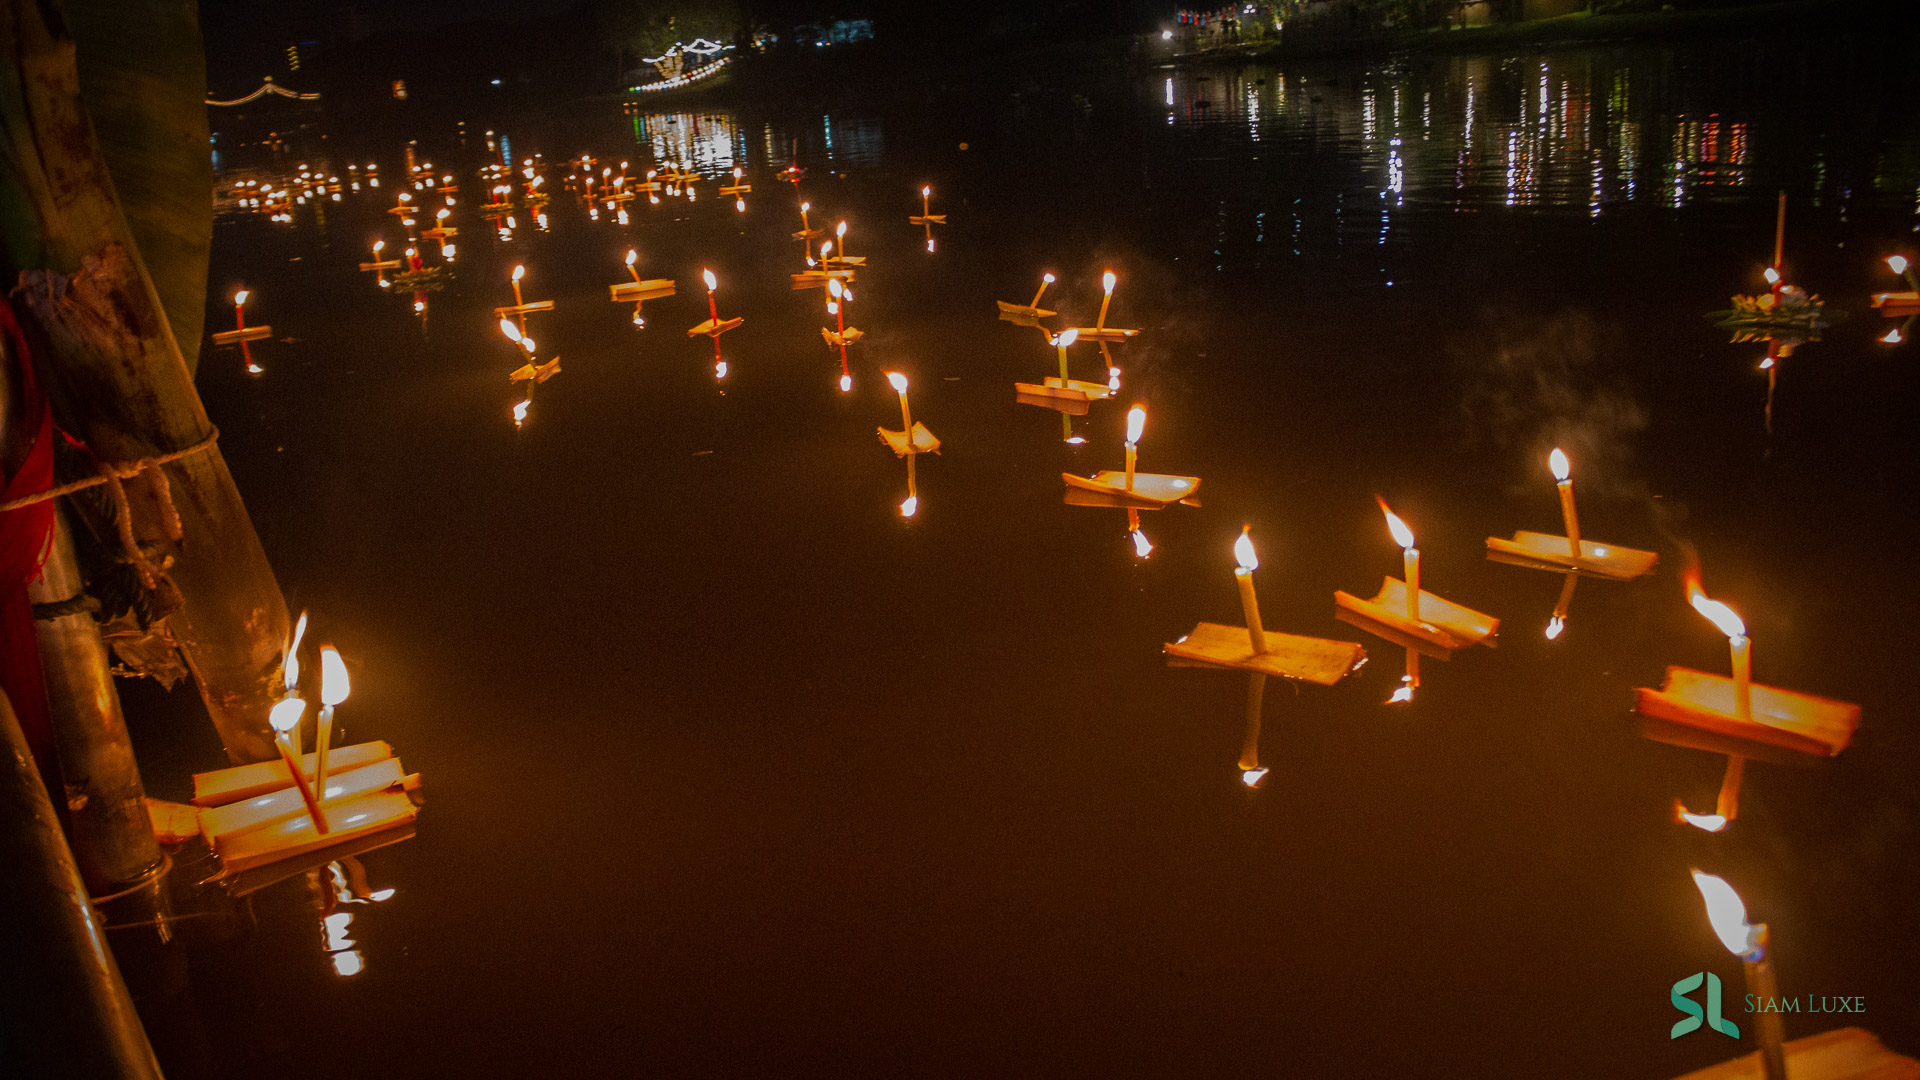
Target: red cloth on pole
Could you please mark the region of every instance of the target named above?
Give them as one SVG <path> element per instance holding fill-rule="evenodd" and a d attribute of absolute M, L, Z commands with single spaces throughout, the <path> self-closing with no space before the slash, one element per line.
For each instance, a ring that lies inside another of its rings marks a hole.
<path fill-rule="evenodd" d="M 0 513 L 0 681 L 17 715 L 53 804 L 64 812 L 66 801 L 54 749 L 43 674 L 27 585 L 38 576 L 51 540 L 56 502 L 51 500 Z M 31 435 L 26 455 L 0 488 L 0 503 L 52 488 L 54 473 L 54 426 L 48 400 L 37 379 L 24 334 L 10 305 L 0 301 L 0 333 L 4 333 L 15 364 L 19 399 L 13 412 L 17 422 Z"/>

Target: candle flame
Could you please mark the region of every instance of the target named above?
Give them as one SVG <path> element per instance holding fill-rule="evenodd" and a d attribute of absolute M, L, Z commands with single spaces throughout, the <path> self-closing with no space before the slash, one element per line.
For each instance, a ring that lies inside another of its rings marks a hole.
<path fill-rule="evenodd" d="M 828 285 L 829 292 L 834 299 L 839 300 L 843 295 L 845 289 L 838 278 L 829 278 Z"/>
<path fill-rule="evenodd" d="M 517 282 L 523 279 L 525 274 L 525 269 L 524 264 L 516 265 L 511 275 L 512 280 Z"/>
<path fill-rule="evenodd" d="M 321 699 L 324 705 L 334 706 L 346 701 L 350 692 L 350 681 L 347 669 L 341 656 L 334 646 L 328 644 L 321 647 L 322 684 Z"/>
<path fill-rule="evenodd" d="M 930 186 L 923 186 L 922 193 L 924 198 L 930 197 Z"/>
<path fill-rule="evenodd" d="M 1737 956 L 1746 956 L 1755 951 L 1753 939 L 1754 928 L 1746 922 L 1746 909 L 1744 903 L 1735 890 L 1722 878 L 1694 870 L 1692 876 L 1706 904 L 1710 923 L 1725 947 Z"/>
<path fill-rule="evenodd" d="M 516 404 L 512 411 L 515 426 L 517 430 L 522 427 L 527 416 L 530 405 L 530 398 Z"/>
<path fill-rule="evenodd" d="M 1250 573 L 1258 568 L 1257 554 L 1250 538 L 1250 525 L 1243 525 L 1243 532 L 1234 545 L 1234 553 L 1239 566 L 1244 570 Z"/>
<path fill-rule="evenodd" d="M 372 249 L 376 256 L 384 249 L 385 243 L 383 239 L 374 242 Z"/>
<path fill-rule="evenodd" d="M 1896 254 L 1887 257 L 1885 261 L 1892 271 L 1897 274 L 1904 274 L 1908 267 L 1909 261 L 1906 257 Z"/>
<path fill-rule="evenodd" d="M 820 247 L 820 255 L 822 259 L 826 258 L 833 248 L 833 241 L 823 241 Z"/>
<path fill-rule="evenodd" d="M 1415 546 L 1415 537 L 1413 532 L 1399 516 L 1395 514 L 1381 498 L 1376 495 L 1376 500 L 1385 516 L 1387 524 L 1395 542 L 1404 549 L 1409 549 Z"/>
<path fill-rule="evenodd" d="M 898 393 L 903 395 L 907 392 L 908 386 L 908 380 L 904 375 L 896 372 L 890 372 L 885 374 L 888 381 Z"/>
<path fill-rule="evenodd" d="M 716 380 L 724 379 L 727 375 L 729 370 L 729 364 L 723 360 L 717 362 L 715 366 L 715 372 Z"/>
<path fill-rule="evenodd" d="M 1689 600 L 1694 609 L 1713 623 L 1730 638 L 1745 636 L 1746 631 L 1743 620 L 1729 607 L 1723 603 L 1708 598 L 1700 588 L 1697 582 L 1689 582 Z"/>
<path fill-rule="evenodd" d="M 907 499 L 902 502 L 899 507 L 902 518 L 911 518 L 917 513 L 918 503 L 918 499 L 917 495 L 910 495 Z"/>
<path fill-rule="evenodd" d="M 1774 285 L 1779 283 L 1781 276 L 1776 268 L 1769 267 L 1764 270 L 1763 275 L 1769 285 Z"/>
<path fill-rule="evenodd" d="M 1676 821 L 1688 824 L 1707 832 L 1714 833 L 1722 831 L 1728 823 L 1728 819 L 1718 813 L 1708 814 L 1695 814 L 1688 811 L 1679 801 L 1675 799 L 1675 813 Z"/>
<path fill-rule="evenodd" d="M 298 658 L 298 650 L 308 622 L 308 613 L 303 610 L 298 619 L 283 662 L 283 685 L 289 693 L 293 691 L 298 681 L 300 666 Z"/>
<path fill-rule="evenodd" d="M 1105 293 L 1109 295 L 1113 292 L 1117 281 L 1117 277 L 1114 272 L 1109 270 L 1104 273 L 1103 278 L 1103 288 Z"/>
<path fill-rule="evenodd" d="M 499 323 L 500 329 L 505 336 L 514 342 L 519 343 L 523 342 L 523 335 L 513 320 L 503 317 Z"/>
<path fill-rule="evenodd" d="M 1560 448 L 1555 448 L 1550 452 L 1549 463 L 1551 472 L 1557 481 L 1567 481 L 1570 476 L 1570 461 Z"/>
<path fill-rule="evenodd" d="M 849 392 L 852 387 L 852 380 L 850 375 L 842 375 L 839 379 L 839 388 L 841 392 Z"/>
<path fill-rule="evenodd" d="M 839 222 L 836 228 L 835 234 L 837 238 L 843 238 L 847 230 L 847 224 L 844 220 Z"/>
<path fill-rule="evenodd" d="M 270 712 L 270 724 L 276 732 L 284 735 L 292 731 L 301 722 L 306 706 L 305 701 L 297 697 L 289 696 L 274 705 Z"/>
<path fill-rule="evenodd" d="M 451 210 L 443 208 L 437 212 L 435 219 L 445 221 L 443 220 L 450 216 Z"/>
<path fill-rule="evenodd" d="M 1401 703 L 1409 703 L 1413 700 L 1414 692 L 1414 687 L 1411 676 L 1402 676 L 1402 684 L 1393 693 L 1388 700 L 1388 704 Z"/>
<path fill-rule="evenodd" d="M 1135 549 L 1136 557 L 1144 559 L 1152 553 L 1153 546 L 1142 530 L 1136 528 L 1131 534 Z"/>
<path fill-rule="evenodd" d="M 810 202 L 803 202 L 800 207 L 800 211 L 804 215 L 810 211 Z"/>
<path fill-rule="evenodd" d="M 1063 348 L 1071 346 L 1077 340 L 1078 332 L 1077 328 L 1071 328 L 1064 331 L 1055 338 L 1053 343 L 1056 347 Z"/>
<path fill-rule="evenodd" d="M 1565 622 L 1561 617 L 1555 616 L 1550 619 L 1544 631 L 1545 637 L 1549 640 L 1556 640 L 1564 630 Z"/>
<path fill-rule="evenodd" d="M 1143 433 L 1146 416 L 1146 411 L 1143 406 L 1136 405 L 1129 409 L 1127 420 L 1127 431 L 1126 442 L 1131 445 L 1138 443 Z"/>
<path fill-rule="evenodd" d="M 1767 357 L 1762 360 L 1758 366 L 1759 370 L 1771 370 L 1775 365 L 1775 361 L 1773 357 Z"/>
<path fill-rule="evenodd" d="M 234 295 L 233 300 L 236 307 L 243 306 L 250 295 L 250 291 L 245 289 L 237 291 Z"/>
<path fill-rule="evenodd" d="M 637 251 L 630 248 L 625 257 L 625 264 L 630 267 L 636 263 L 637 259 Z"/>
<path fill-rule="evenodd" d="M 711 270 L 703 270 L 703 277 L 708 291 L 711 292 L 717 288 L 717 278 Z"/>
<path fill-rule="evenodd" d="M 1056 281 L 1056 277 L 1051 273 L 1045 273 L 1043 276 L 1043 282 L 1050 285 Z"/>
<path fill-rule="evenodd" d="M 1894 327 L 1879 339 L 1882 343 L 1896 344 L 1900 343 L 1904 338 L 1899 327 Z"/>
<path fill-rule="evenodd" d="M 1241 779 L 1244 785 L 1249 788 L 1257 788 L 1269 771 L 1267 767 L 1262 766 L 1243 770 L 1241 774 Z"/>

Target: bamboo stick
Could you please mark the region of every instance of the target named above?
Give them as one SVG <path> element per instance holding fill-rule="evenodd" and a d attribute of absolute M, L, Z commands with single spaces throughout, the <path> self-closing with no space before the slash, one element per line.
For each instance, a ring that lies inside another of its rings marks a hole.
<path fill-rule="evenodd" d="M 0 279 L 18 281 L 19 313 L 51 347 L 38 358 L 59 418 L 104 460 L 132 460 L 193 445 L 207 438 L 211 426 L 121 210 L 78 91 L 74 43 L 52 4 L 9 0 L 7 18 L 0 22 L 0 70 L 9 84 L 0 95 L 0 202 L 14 209 L 0 224 Z M 232 761 L 261 761 L 275 754 L 265 720 L 278 688 L 274 675 L 287 628 L 285 602 L 218 447 L 166 467 L 186 544 L 168 537 L 152 520 L 135 522 L 140 539 L 159 542 L 174 561 L 170 572 L 185 602 L 168 620 Z"/>

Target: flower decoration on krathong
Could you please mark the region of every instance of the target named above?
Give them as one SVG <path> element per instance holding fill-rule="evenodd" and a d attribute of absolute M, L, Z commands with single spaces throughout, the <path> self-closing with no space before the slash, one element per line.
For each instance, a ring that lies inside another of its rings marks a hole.
<path fill-rule="evenodd" d="M 1785 346 L 1796 346 L 1820 340 L 1823 331 L 1845 316 L 1844 312 L 1828 312 L 1825 304 L 1818 296 L 1791 285 L 1783 285 L 1778 292 L 1754 296 L 1736 295 L 1731 298 L 1733 308 L 1709 313 L 1706 317 L 1714 321 L 1715 326 L 1730 331 L 1733 343 L 1776 341 Z"/>
<path fill-rule="evenodd" d="M 434 293 L 444 290 L 451 281 L 452 273 L 443 266 L 430 266 L 397 274 L 391 279 L 393 289 L 397 292 Z"/>

